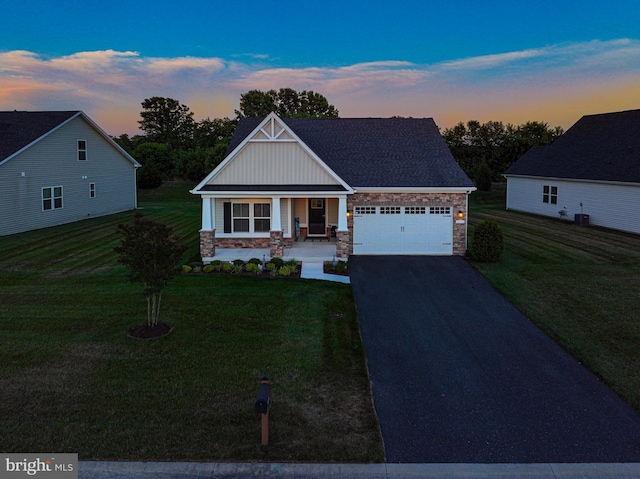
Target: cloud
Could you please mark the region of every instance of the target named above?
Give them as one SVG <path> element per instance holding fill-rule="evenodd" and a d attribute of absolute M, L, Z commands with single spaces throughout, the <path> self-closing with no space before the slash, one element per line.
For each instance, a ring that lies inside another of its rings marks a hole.
<path fill-rule="evenodd" d="M 431 116 L 445 119 L 446 123 L 472 119 L 493 119 L 507 121 L 533 113 L 549 112 L 550 118 L 531 118 L 568 126 L 582 114 L 597 113 L 585 109 L 609 104 L 615 109 L 640 108 L 639 100 L 612 95 L 612 91 L 638 91 L 632 86 L 640 84 L 640 41 L 632 38 L 541 46 L 537 48 L 446 61 L 432 64 L 417 64 L 399 59 L 357 63 L 349 65 L 290 68 L 274 68 L 267 54 L 239 54 L 231 60 L 214 57 L 207 58 L 187 56 L 170 58 L 146 57 L 137 52 L 111 50 L 80 52 L 64 56 L 50 57 L 23 50 L 0 52 L 0 109 L 82 109 L 112 134 L 136 133 L 141 101 L 154 95 L 174 98 L 189 106 L 200 118 L 232 116 L 241 94 L 251 89 L 267 90 L 286 87 L 323 93 L 339 110 L 342 116 Z M 560 113 L 563 104 L 572 117 L 566 119 Z M 578 111 L 581 103 L 586 111 Z"/>

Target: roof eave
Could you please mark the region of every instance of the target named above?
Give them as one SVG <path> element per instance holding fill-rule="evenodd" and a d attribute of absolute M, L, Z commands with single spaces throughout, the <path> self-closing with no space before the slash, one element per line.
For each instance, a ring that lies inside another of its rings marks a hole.
<path fill-rule="evenodd" d="M 470 193 L 476 190 L 476 188 L 471 186 L 459 186 L 449 187 L 434 186 L 430 187 L 355 187 L 355 193 L 466 193 Z"/>

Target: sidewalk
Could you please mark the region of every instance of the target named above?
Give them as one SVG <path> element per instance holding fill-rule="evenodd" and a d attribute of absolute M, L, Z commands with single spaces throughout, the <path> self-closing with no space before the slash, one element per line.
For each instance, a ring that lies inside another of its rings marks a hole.
<path fill-rule="evenodd" d="M 279 463 L 205 463 L 183 462 L 135 462 L 79 461 L 79 479 L 124 479 L 128 478 L 145 479 L 213 479 L 276 478 L 309 479 L 524 479 L 640 479 L 640 464 L 635 463 L 621 464 L 411 464 L 301 464 Z"/>

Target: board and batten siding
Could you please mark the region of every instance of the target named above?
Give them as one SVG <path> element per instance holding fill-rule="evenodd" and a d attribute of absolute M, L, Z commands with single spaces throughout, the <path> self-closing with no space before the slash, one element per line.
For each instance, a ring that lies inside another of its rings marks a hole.
<path fill-rule="evenodd" d="M 589 225 L 599 226 L 634 233 L 640 234 L 640 185 L 635 186 L 622 184 L 570 181 L 554 179 L 511 177 L 507 177 L 507 209 L 525 212 L 563 219 L 559 212 L 566 208 L 567 216 L 563 218 L 574 222 L 574 215 L 582 213 L 589 215 Z M 548 204 L 543 202 L 543 188 L 546 185 L 558 187 L 558 197 L 557 204 Z"/>
<path fill-rule="evenodd" d="M 136 205 L 135 169 L 134 165 L 80 116 L 71 121 L 0 166 L 0 235 L 7 235 L 134 209 Z M 63 208 L 42 211 L 42 188 L 63 186 Z M 87 160 L 78 160 L 77 140 L 85 140 L 87 144 Z M 95 183 L 95 198 L 90 198 L 90 183 Z"/>
<path fill-rule="evenodd" d="M 290 184 L 301 185 L 335 185 L 339 183 L 306 152 L 296 142 L 250 142 L 236 156 L 208 182 L 213 185 L 286 185 Z"/>

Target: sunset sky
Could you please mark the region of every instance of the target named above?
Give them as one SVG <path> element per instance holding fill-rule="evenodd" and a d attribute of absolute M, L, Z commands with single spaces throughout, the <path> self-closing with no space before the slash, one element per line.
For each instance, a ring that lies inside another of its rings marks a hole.
<path fill-rule="evenodd" d="M 394 115 L 433 118 L 442 129 L 471 119 L 519 124 L 532 119 L 568 128 L 583 115 L 640 108 L 640 0 L 526 1 L 339 1 L 159 0 L 150 2 L 112 0 L 108 2 L 53 0 L 2 1 L 0 39 L 0 110 L 83 110 L 111 135 L 136 134 L 142 100 L 154 96 L 171 97 L 190 107 L 196 119 L 233 117 L 241 94 L 252 89 L 290 88 L 320 92 L 339 110 L 341 117 L 386 117 Z"/>

